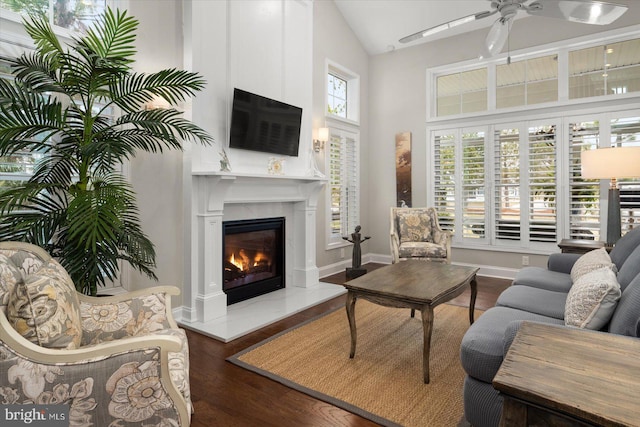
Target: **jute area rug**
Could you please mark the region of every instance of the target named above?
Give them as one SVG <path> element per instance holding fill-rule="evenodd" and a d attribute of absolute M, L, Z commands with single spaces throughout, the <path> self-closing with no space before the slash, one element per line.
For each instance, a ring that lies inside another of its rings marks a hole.
<path fill-rule="evenodd" d="M 444 304 L 435 308 L 430 357 L 430 384 L 424 384 L 422 380 L 422 355 L 423 331 L 419 312 L 414 319 L 410 317 L 410 310 L 384 307 L 361 300 L 356 304 L 357 344 L 355 359 L 349 359 L 350 335 L 347 317 L 344 309 L 337 310 L 283 332 L 230 357 L 229 361 L 295 389 L 386 426 L 452 427 L 462 425 L 463 413 L 462 393 L 464 374 L 459 358 L 460 342 L 469 325 L 467 308 Z"/>

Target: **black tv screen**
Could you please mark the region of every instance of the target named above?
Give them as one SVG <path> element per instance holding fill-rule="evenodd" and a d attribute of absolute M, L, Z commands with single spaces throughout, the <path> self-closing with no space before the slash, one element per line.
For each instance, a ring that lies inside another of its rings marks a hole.
<path fill-rule="evenodd" d="M 298 156 L 302 112 L 302 108 L 298 107 L 235 88 L 233 98 L 229 147 L 234 148 L 292 156 Z"/>

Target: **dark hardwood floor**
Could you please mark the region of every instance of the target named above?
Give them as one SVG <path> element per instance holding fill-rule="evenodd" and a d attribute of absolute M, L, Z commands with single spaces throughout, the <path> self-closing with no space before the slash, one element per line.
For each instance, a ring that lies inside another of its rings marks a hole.
<path fill-rule="evenodd" d="M 192 331 L 187 331 L 190 350 L 190 375 L 191 391 L 195 412 L 192 418 L 192 427 L 225 426 L 293 426 L 333 427 L 344 426 L 376 426 L 377 424 L 334 406 L 315 399 L 225 361 L 230 356 L 277 333 L 338 307 L 344 307 L 346 296 L 341 296 L 311 308 L 226 344 Z M 486 309 L 494 305 L 498 295 L 510 284 L 510 280 L 478 277 L 478 294 L 476 304 L 476 309 Z M 346 280 L 345 274 L 341 273 L 321 279 L 325 282 L 340 284 Z M 450 302 L 459 305 L 468 306 L 470 290 Z M 366 268 L 370 271 L 384 264 L 366 264 Z"/>

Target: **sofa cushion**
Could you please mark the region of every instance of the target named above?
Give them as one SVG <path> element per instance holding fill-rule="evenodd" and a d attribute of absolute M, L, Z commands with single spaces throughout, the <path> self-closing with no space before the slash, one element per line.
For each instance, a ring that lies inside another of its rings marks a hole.
<path fill-rule="evenodd" d="M 619 283 L 623 292 L 629 284 L 640 272 L 640 246 L 638 246 L 627 258 L 624 263 L 620 268 L 617 277 Z"/>
<path fill-rule="evenodd" d="M 609 324 L 609 332 L 622 335 L 631 336 L 638 336 L 638 328 L 640 325 L 640 275 L 637 275 L 623 291 L 614 313 Z"/>
<path fill-rule="evenodd" d="M 6 255 L 0 253 L 0 309 L 4 314 L 6 311 L 6 307 L 9 301 L 9 297 L 17 283 L 22 282 L 22 275 L 20 271 Z"/>
<path fill-rule="evenodd" d="M 406 210 L 408 211 L 398 210 L 397 215 L 398 227 L 400 243 L 409 242 L 433 242 L 433 236 L 431 219 L 426 210 L 424 211 Z"/>
<path fill-rule="evenodd" d="M 558 292 L 568 292 L 572 285 L 570 274 L 558 272 L 539 267 L 525 267 L 518 271 L 513 282 L 513 285 L 523 285 Z"/>
<path fill-rule="evenodd" d="M 7 318 L 16 331 L 28 340 L 43 347 L 54 348 L 74 349 L 79 347 L 82 334 L 79 301 L 73 282 L 64 269 L 57 261 L 50 259 L 48 263 L 43 266 L 35 273 L 27 275 L 22 282 L 15 286 L 9 298 L 7 309 Z"/>
<path fill-rule="evenodd" d="M 640 246 L 640 227 L 636 227 L 628 232 L 617 241 L 610 253 L 611 260 L 615 263 L 618 268 L 622 267 L 626 260 L 636 247 Z"/>
<path fill-rule="evenodd" d="M 554 324 L 564 324 L 563 320 L 557 319 L 507 307 L 493 307 L 482 314 L 469 328 L 462 339 L 461 348 L 461 363 L 467 374 L 481 381 L 491 383 L 503 360 L 505 332 L 510 322 L 518 320 L 528 320 Z"/>
<path fill-rule="evenodd" d="M 600 248 L 588 252 L 583 255 L 576 261 L 571 270 L 571 278 L 574 283 L 582 276 L 592 271 L 604 268 L 608 268 L 617 273 L 617 267 L 611 260 L 611 259 L 605 248 Z"/>
<path fill-rule="evenodd" d="M 558 319 L 564 319 L 565 305 L 567 296 L 567 292 L 558 292 L 527 286 L 511 286 L 501 293 L 497 300 L 496 305 L 518 309 Z"/>
<path fill-rule="evenodd" d="M 567 296 L 565 310 L 565 325 L 597 330 L 604 327 L 609 321 L 615 309 L 621 294 L 620 286 L 617 281 L 615 273 L 609 268 L 605 267 L 580 276 L 574 283 Z"/>
<path fill-rule="evenodd" d="M 0 242 L 0 253 L 8 257 L 11 261 L 21 272 L 23 276 L 36 272 L 46 262 L 51 258 L 45 250 L 37 246 L 26 243 L 9 241 L 9 242 Z"/>

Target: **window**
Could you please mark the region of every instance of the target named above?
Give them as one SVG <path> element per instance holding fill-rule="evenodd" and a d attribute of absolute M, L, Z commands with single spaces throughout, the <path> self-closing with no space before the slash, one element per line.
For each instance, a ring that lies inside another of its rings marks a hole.
<path fill-rule="evenodd" d="M 328 102 L 327 111 L 331 114 L 344 118 L 347 118 L 347 81 L 330 73 L 328 75 Z"/>
<path fill-rule="evenodd" d="M 487 111 L 487 67 L 478 69 L 439 76 L 436 80 L 436 100 L 437 116 L 444 116 L 483 111 Z"/>
<path fill-rule="evenodd" d="M 48 15 L 51 23 L 60 27 L 73 31 L 81 31 L 85 29 L 105 10 L 106 4 L 106 0 L 0 0 L 0 8 L 12 11 L 22 15 L 37 14 L 43 14 Z"/>
<path fill-rule="evenodd" d="M 569 124 L 569 193 L 569 238 L 576 239 L 589 239 L 600 240 L 600 187 L 599 182 L 591 180 L 583 180 L 581 176 L 581 153 L 586 150 L 598 149 L 600 137 L 599 121 L 581 121 Z"/>
<path fill-rule="evenodd" d="M 558 74 L 557 55 L 542 57 L 518 61 L 496 66 L 496 108 L 504 108 L 556 101 L 558 100 Z"/>
<path fill-rule="evenodd" d="M 328 189 L 329 205 L 329 227 L 328 246 L 343 244 L 342 237 L 351 233 L 359 223 L 359 161 L 358 134 L 350 131 L 336 128 L 329 128 L 329 138 L 327 152 L 327 161 L 329 184 Z"/>
<path fill-rule="evenodd" d="M 569 52 L 569 98 L 573 99 L 640 91 L 640 43 L 640 39 L 626 41 L 576 50 Z"/>
<path fill-rule="evenodd" d="M 640 39 L 636 32 L 621 36 L 610 36 L 604 39 L 607 43 L 591 41 L 588 48 L 582 40 L 570 42 L 563 48 L 542 46 L 536 51 L 512 52 L 509 60 L 503 56 L 488 60 L 485 66 L 478 68 L 476 61 L 441 67 L 429 70 L 428 91 L 431 95 L 428 114 L 433 119 L 456 115 L 480 116 L 506 109 L 516 109 L 543 103 L 563 106 L 573 100 L 573 105 L 599 101 L 598 97 L 606 96 L 611 97 L 621 96 L 640 91 Z"/>
<path fill-rule="evenodd" d="M 493 131 L 489 133 L 490 127 L 433 132 L 434 157 L 434 205 L 438 211 L 442 227 L 454 232 L 454 243 L 460 244 L 539 248 L 549 247 L 557 242 L 557 197 L 558 179 L 557 164 L 558 148 L 555 124 L 516 123 L 512 125 L 492 126 Z"/>
<path fill-rule="evenodd" d="M 20 185 L 22 182 L 27 181 L 34 171 L 34 167 L 42 156 L 41 153 L 27 151 L 23 151 L 11 156 L 0 156 L 0 192 L 9 188 Z M 10 73 L 10 67 L 8 61 L 0 59 L 0 79 L 13 81 L 13 77 Z"/>
<path fill-rule="evenodd" d="M 435 136 L 434 152 L 435 172 L 435 206 L 439 219 L 440 228 L 454 232 L 455 228 L 456 205 L 455 201 L 456 189 L 456 178 L 455 174 L 456 170 L 455 159 L 456 133 L 442 133 Z"/>
<path fill-rule="evenodd" d="M 336 64 L 327 63 L 326 80 L 327 84 L 326 101 L 327 108 L 326 113 L 327 117 L 344 121 L 356 124 L 359 122 L 359 107 L 360 79 L 358 75 Z"/>

